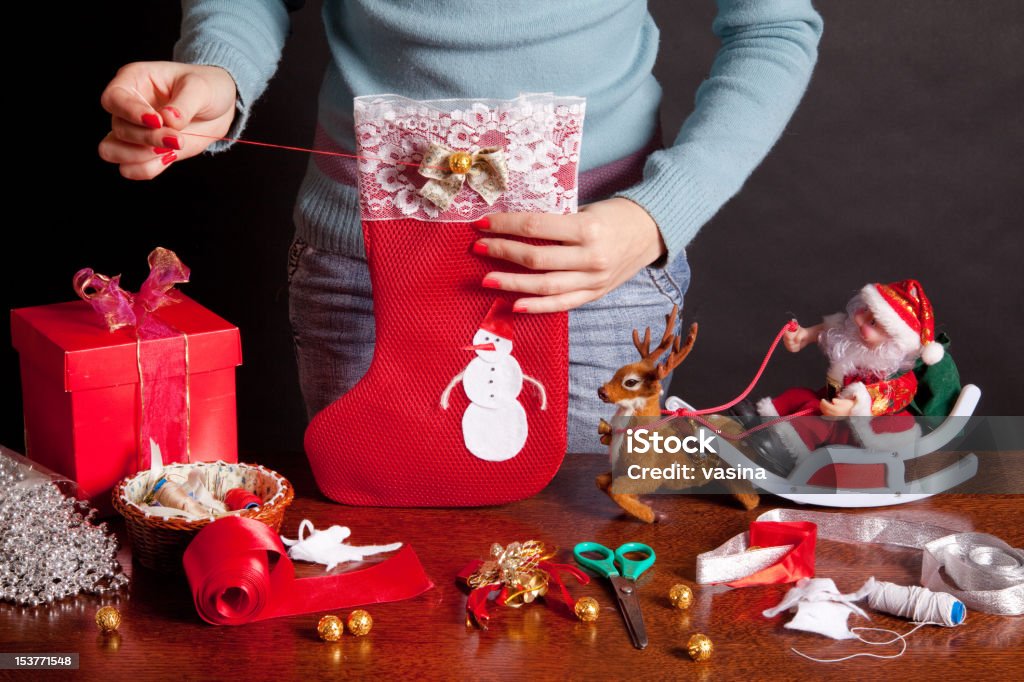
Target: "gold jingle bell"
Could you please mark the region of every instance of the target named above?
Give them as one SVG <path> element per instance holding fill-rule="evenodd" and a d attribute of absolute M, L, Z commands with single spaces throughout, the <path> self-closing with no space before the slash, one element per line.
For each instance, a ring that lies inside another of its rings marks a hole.
<path fill-rule="evenodd" d="M 468 152 L 458 151 L 452 153 L 448 159 L 449 169 L 454 174 L 463 175 L 468 173 L 473 163 L 472 157 Z"/>
<path fill-rule="evenodd" d="M 690 637 L 687 646 L 687 650 L 690 657 L 695 661 L 700 662 L 707 661 L 711 656 L 713 652 L 713 644 L 711 639 L 704 634 L 698 633 Z"/>
<path fill-rule="evenodd" d="M 325 615 L 319 621 L 317 627 L 317 631 L 321 639 L 328 642 L 335 642 L 341 639 L 344 631 L 344 627 L 341 619 L 334 615 Z"/>
<path fill-rule="evenodd" d="M 348 616 L 347 623 L 348 630 L 355 636 L 363 636 L 369 633 L 372 627 L 373 622 L 372 618 L 368 612 L 361 609 L 357 609 Z"/>
<path fill-rule="evenodd" d="M 683 584 L 676 584 L 669 590 L 669 600 L 675 608 L 682 610 L 688 609 L 693 604 L 693 593 L 690 587 Z"/>
<path fill-rule="evenodd" d="M 574 609 L 576 615 L 582 622 L 593 622 L 598 619 L 600 611 L 600 606 L 596 599 L 589 597 L 582 597 L 576 601 Z"/>
<path fill-rule="evenodd" d="M 119 626 L 121 622 L 121 615 L 115 607 L 111 606 L 104 606 L 97 611 L 95 617 L 95 621 L 101 632 L 106 633 L 114 632 Z"/>

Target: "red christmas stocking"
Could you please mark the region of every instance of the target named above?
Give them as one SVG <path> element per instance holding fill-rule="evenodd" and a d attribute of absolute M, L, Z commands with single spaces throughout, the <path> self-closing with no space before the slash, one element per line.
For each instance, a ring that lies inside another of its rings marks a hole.
<path fill-rule="evenodd" d="M 469 506 L 500 503 L 528 497 L 543 488 L 555 474 L 565 453 L 568 374 L 568 315 L 514 315 L 510 309 L 514 296 L 481 288 L 481 280 L 497 264 L 470 251 L 480 234 L 471 223 L 491 212 L 575 212 L 578 156 L 584 109 L 582 99 L 532 95 L 509 101 L 461 101 L 417 102 L 394 96 L 357 98 L 355 109 L 363 225 L 374 299 L 377 344 L 369 371 L 354 388 L 316 416 L 306 432 L 305 445 L 319 488 L 331 499 L 350 504 L 397 506 Z"/>

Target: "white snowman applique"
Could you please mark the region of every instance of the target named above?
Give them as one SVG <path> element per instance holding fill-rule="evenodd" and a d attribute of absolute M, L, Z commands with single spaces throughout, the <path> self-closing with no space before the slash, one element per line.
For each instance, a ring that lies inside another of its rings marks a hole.
<path fill-rule="evenodd" d="M 518 398 L 524 379 L 535 385 L 540 394 L 542 411 L 548 407 L 545 388 L 540 381 L 523 373 L 518 361 L 512 356 L 514 325 L 511 304 L 503 299 L 496 299 L 473 338 L 472 344 L 463 348 L 477 353 L 465 369 L 453 378 L 441 395 L 440 406 L 448 410 L 450 394 L 460 380 L 471 403 L 463 415 L 462 424 L 465 446 L 475 456 L 486 461 L 505 461 L 515 456 L 523 449 L 528 433 L 526 413 Z"/>

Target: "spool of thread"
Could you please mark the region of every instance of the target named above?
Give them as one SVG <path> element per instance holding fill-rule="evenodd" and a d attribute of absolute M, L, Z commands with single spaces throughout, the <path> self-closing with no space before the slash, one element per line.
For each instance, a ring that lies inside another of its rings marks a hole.
<path fill-rule="evenodd" d="M 873 609 L 909 619 L 915 622 L 940 624 L 948 627 L 957 626 L 966 619 L 966 606 L 952 595 L 940 592 L 935 592 L 919 586 L 904 586 L 878 581 L 874 590 L 867 596 L 868 604 Z"/>
<path fill-rule="evenodd" d="M 228 509 L 235 511 L 259 508 L 263 502 L 261 498 L 253 493 L 243 488 L 235 488 L 227 491 L 224 498 L 224 502 Z"/>
<path fill-rule="evenodd" d="M 198 517 L 211 516 L 211 510 L 190 497 L 182 486 L 162 477 L 154 486 L 152 493 L 153 499 L 162 506 L 182 510 Z"/>

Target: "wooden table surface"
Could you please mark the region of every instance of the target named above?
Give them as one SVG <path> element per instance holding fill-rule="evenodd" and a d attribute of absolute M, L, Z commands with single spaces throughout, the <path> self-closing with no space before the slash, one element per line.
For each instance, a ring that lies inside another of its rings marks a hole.
<path fill-rule="evenodd" d="M 361 678 L 528 679 L 711 679 L 720 680 L 893 678 L 938 680 L 978 673 L 992 679 L 1024 679 L 1024 617 L 1001 617 L 971 612 L 960 628 L 926 627 L 911 636 L 907 652 L 896 660 L 857 659 L 831 665 L 807 661 L 790 651 L 791 647 L 825 659 L 867 649 L 866 645 L 783 629 L 787 616 L 766 620 L 759 613 L 779 601 L 787 588 L 770 586 L 732 590 L 694 585 L 695 557 L 744 530 L 759 513 L 776 506 L 793 506 L 778 498 L 763 497 L 761 509 L 746 513 L 722 495 L 659 496 L 650 499 L 668 517 L 665 523 L 647 526 L 625 519 L 592 483 L 607 461 L 594 455 L 570 455 L 552 484 L 533 499 L 500 507 L 458 510 L 352 508 L 331 503 L 318 494 L 303 456 L 262 458 L 264 463 L 281 471 L 296 485 L 297 497 L 286 516 L 283 534 L 294 538 L 301 519 L 310 518 L 319 529 L 335 523 L 351 527 L 353 544 L 373 544 L 401 540 L 413 546 L 437 587 L 410 601 L 369 606 L 375 624 L 369 636 L 325 644 L 315 634 L 320 612 L 232 627 L 214 627 L 198 619 L 184 575 L 161 575 L 131 564 L 127 548 L 120 555 L 132 578 L 129 590 L 116 600 L 82 596 L 53 606 L 30 609 L 0 603 L 0 652 L 79 652 L 80 668 L 75 678 L 105 680 Z M 539 602 L 518 610 L 493 606 L 490 630 L 482 631 L 465 626 L 465 594 L 455 584 L 455 575 L 470 559 L 485 558 L 491 543 L 535 539 L 563 548 L 559 558 L 570 563 L 573 544 L 593 539 L 612 547 L 632 539 L 654 546 L 659 559 L 638 588 L 651 644 L 645 651 L 633 649 L 606 580 L 570 588 L 575 596 L 593 595 L 601 604 L 601 618 L 594 624 L 581 623 Z M 1024 496 L 948 495 L 889 509 L 852 512 L 893 515 L 961 530 L 971 528 L 998 535 L 1015 547 L 1024 544 Z M 817 576 L 834 578 L 841 589 L 853 591 L 869 576 L 904 584 L 916 584 L 921 554 L 907 550 L 818 542 Z M 115 636 L 100 636 L 92 619 L 103 603 L 116 603 L 124 620 Z M 711 661 L 694 664 L 685 653 L 686 640 L 697 631 L 712 637 L 716 649 Z M 670 586 L 682 582 L 694 587 L 696 600 L 688 612 L 671 609 L 667 596 Z M 879 614 L 872 624 L 904 632 L 911 628 L 906 621 Z M 14 678 L 68 677 L 66 672 L 0 672 Z M 321 566 L 302 566 L 301 576 L 318 575 Z M 896 646 L 877 648 L 892 654 Z"/>

